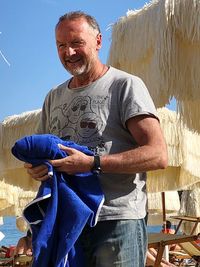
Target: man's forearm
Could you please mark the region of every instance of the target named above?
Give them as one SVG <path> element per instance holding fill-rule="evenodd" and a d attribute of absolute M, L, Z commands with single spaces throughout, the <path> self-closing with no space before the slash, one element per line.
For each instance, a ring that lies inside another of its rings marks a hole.
<path fill-rule="evenodd" d="M 109 155 L 103 156 L 101 158 L 101 167 L 103 172 L 108 173 L 129 173 L 144 172 L 152 170 L 163 169 L 167 167 L 167 155 L 166 150 L 164 147 L 163 149 L 159 148 L 153 148 L 153 150 L 151 146 L 143 146 L 128 151 L 116 154 Z"/>

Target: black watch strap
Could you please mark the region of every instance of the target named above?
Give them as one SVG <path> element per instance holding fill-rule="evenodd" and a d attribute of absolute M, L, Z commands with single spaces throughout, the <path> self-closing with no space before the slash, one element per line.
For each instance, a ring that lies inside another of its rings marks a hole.
<path fill-rule="evenodd" d="M 32 237 L 32 234 L 29 228 L 27 231 L 26 237 L 27 236 L 28 237 Z"/>
<path fill-rule="evenodd" d="M 100 160 L 100 156 L 98 155 L 94 155 L 94 161 L 92 169 L 91 168 L 92 173 L 99 175 L 102 171 L 101 168 Z"/>

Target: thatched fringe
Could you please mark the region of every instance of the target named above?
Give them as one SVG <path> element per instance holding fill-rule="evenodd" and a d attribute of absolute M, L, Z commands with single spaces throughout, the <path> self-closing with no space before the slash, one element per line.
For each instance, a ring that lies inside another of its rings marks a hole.
<path fill-rule="evenodd" d="M 36 192 L 29 190 L 26 191 L 19 187 L 11 185 L 4 181 L 0 181 L 0 216 L 17 216 L 21 215 L 24 208 L 26 204 L 27 204 L 36 196 Z"/>
<path fill-rule="evenodd" d="M 2 145 L 3 149 L 9 148 L 13 145 L 16 140 L 24 136 L 25 135 L 33 134 L 35 131 L 37 127 L 39 120 L 41 112 L 41 109 L 37 109 L 39 110 L 30 111 L 19 114 L 21 115 L 16 115 L 10 116 L 4 119 L 2 123 L 2 137 L 3 135 Z M 6 138 L 3 137 L 6 136 Z"/>
<path fill-rule="evenodd" d="M 169 191 L 165 193 L 165 206 L 166 212 L 173 212 L 177 211 L 178 212 L 180 208 L 180 203 L 179 196 L 177 191 Z M 148 210 L 151 214 L 154 213 L 163 213 L 162 201 L 162 197 L 160 192 L 158 193 L 148 193 Z M 172 200 L 173 198 L 173 202 Z"/>
<path fill-rule="evenodd" d="M 189 190 L 183 191 L 181 198 L 181 204 L 180 213 L 181 215 L 185 215 L 197 217 L 200 217 L 200 197 L 199 199 L 200 191 L 200 183 L 195 184 L 195 188 Z M 189 223 L 185 222 L 182 226 L 182 229 L 184 233 L 189 234 L 191 233 L 192 227 L 195 226 L 191 223 Z M 200 223 L 197 227 L 196 232 L 193 234 L 197 234 L 200 233 Z"/>
<path fill-rule="evenodd" d="M 112 41 L 108 60 L 108 64 L 139 76 L 144 80 L 157 107 L 161 107 L 168 103 L 173 96 L 177 99 L 178 104 L 182 121 L 193 129 L 200 131 L 200 123 L 198 119 L 198 105 L 189 105 L 185 108 L 188 100 L 200 103 L 200 77 L 199 73 L 200 63 L 200 0 L 162 0 L 152 2 L 141 10 L 135 11 L 129 11 L 126 16 L 119 19 L 114 25 L 112 31 Z"/>
<path fill-rule="evenodd" d="M 163 133 L 167 144 L 169 161 L 169 166 L 176 167 L 181 165 L 183 161 L 182 144 L 183 146 L 183 138 L 182 134 L 183 130 L 183 125 L 177 113 L 166 108 L 159 108 L 158 110 L 157 108 L 158 115 Z"/>
<path fill-rule="evenodd" d="M 176 113 L 165 108 L 160 108 L 162 109 L 158 109 L 158 115 L 167 145 L 168 151 L 169 162 L 169 166 L 164 170 L 160 170 L 148 172 L 148 176 L 147 187 L 149 192 L 157 192 L 179 190 L 186 189 L 191 186 L 200 181 L 200 135 L 196 134 L 195 132 L 189 131 L 187 127 L 181 122 L 180 117 Z"/>
<path fill-rule="evenodd" d="M 165 170 L 160 170 L 148 172 L 148 180 L 147 187 L 149 192 L 155 192 L 179 190 L 184 189 L 198 182 L 200 178 L 200 136 L 194 132 L 188 130 L 188 129 L 182 122 L 176 112 L 168 110 L 167 108 L 158 108 L 158 115 L 167 145 L 169 158 L 169 167 Z M 37 124 L 40 114 L 40 110 L 38 110 L 12 117 L 3 121 L 2 128 L 2 142 L 0 152 L 0 181 L 5 179 L 6 183 L 28 190 L 36 191 L 39 184 L 28 176 L 22 162 L 14 158 L 11 153 L 10 150 L 17 138 L 20 138 L 25 135 L 33 134 Z"/>
<path fill-rule="evenodd" d="M 200 102 L 198 98 L 195 100 L 189 100 L 181 101 L 177 101 L 177 109 L 182 118 L 184 118 L 183 121 L 184 124 L 187 125 L 188 128 L 195 131 L 199 133 L 200 131 L 200 125 L 199 114 L 199 110 Z"/>
<path fill-rule="evenodd" d="M 0 148 L 0 181 L 4 181 L 4 178 L 7 184 L 19 187 L 25 190 L 31 190 L 36 191 L 38 187 L 38 183 L 28 176 L 23 166 L 23 163 L 15 158 L 11 153 L 11 149 L 14 144 L 18 139 L 23 137 L 26 135 L 30 135 L 35 133 L 41 112 L 41 109 L 37 110 L 21 113 L 23 114 L 10 116 L 3 120 L 0 128 L 1 134 L 0 141 L 1 139 Z"/>

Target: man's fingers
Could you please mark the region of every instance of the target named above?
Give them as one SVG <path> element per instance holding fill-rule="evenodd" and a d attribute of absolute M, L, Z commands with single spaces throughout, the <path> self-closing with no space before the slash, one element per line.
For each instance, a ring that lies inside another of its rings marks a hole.
<path fill-rule="evenodd" d="M 46 165 L 38 165 L 40 166 L 33 167 L 29 168 L 31 167 L 27 167 L 27 172 L 30 176 L 32 178 L 38 181 L 44 181 L 48 179 L 48 169 Z"/>
<path fill-rule="evenodd" d="M 65 161 L 65 158 L 63 159 L 49 160 L 49 163 L 53 165 L 55 167 L 57 167 L 62 166 Z"/>
<path fill-rule="evenodd" d="M 67 147 L 60 144 L 58 144 L 59 148 L 68 153 L 68 155 L 69 155 L 73 154 L 76 150 L 72 148 Z"/>
<path fill-rule="evenodd" d="M 33 169 L 29 169 L 27 170 L 28 174 L 29 174 L 34 178 L 41 177 L 47 174 L 48 170 L 47 167 L 43 168 L 41 166 L 41 169 L 39 165 L 38 167 L 36 167 Z"/>
<path fill-rule="evenodd" d="M 24 167 L 28 169 L 28 168 L 32 168 L 32 164 L 25 162 L 24 165 Z"/>

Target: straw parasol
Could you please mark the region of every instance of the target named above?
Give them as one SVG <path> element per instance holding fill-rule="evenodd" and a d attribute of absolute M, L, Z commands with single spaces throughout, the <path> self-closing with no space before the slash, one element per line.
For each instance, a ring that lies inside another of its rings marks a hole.
<path fill-rule="evenodd" d="M 182 194 L 181 198 L 180 215 L 184 215 L 196 217 L 200 217 L 200 182 L 198 183 L 196 183 L 194 187 L 188 188 L 188 190 L 183 191 Z M 194 225 L 189 222 L 186 222 L 182 224 L 182 229 L 184 233 L 189 234 L 191 231 L 193 226 Z M 199 223 L 195 231 L 196 234 L 200 233 L 200 223 Z"/>
<path fill-rule="evenodd" d="M 200 167 L 199 163 L 200 155 L 200 135 L 190 130 L 182 123 L 178 114 L 177 113 L 166 108 L 159 108 L 158 111 L 158 116 L 160 120 L 162 130 L 167 144 L 169 163 L 168 167 L 164 170 L 160 170 L 148 172 L 148 176 L 147 187 L 149 192 L 160 192 L 167 191 L 182 190 L 187 189 L 187 187 L 191 186 L 200 181 Z"/>
<path fill-rule="evenodd" d="M 36 111 L 26 112 L 19 115 L 15 115 L 7 117 L 0 125 L 0 216 L 20 216 L 26 204 L 30 202 L 35 196 L 39 186 L 39 183 L 30 178 L 27 174 L 23 166 L 23 163 L 17 160 L 12 156 L 11 152 L 11 148 L 17 139 L 18 139 L 25 135 L 34 134 L 40 114 L 40 110 L 34 110 Z"/>
<path fill-rule="evenodd" d="M 163 209 L 161 203 L 161 196 L 160 192 L 169 191 L 173 191 L 185 189 L 199 181 L 200 173 L 199 159 L 200 155 L 200 136 L 197 134 L 189 130 L 181 121 L 177 113 L 166 108 L 161 108 L 157 109 L 158 115 L 167 145 L 169 158 L 169 165 L 166 170 L 154 171 L 148 173 L 148 178 L 147 183 L 149 202 L 149 210 L 151 214 L 162 214 L 164 211 L 171 214 L 172 211 L 177 213 L 177 208 L 181 205 L 177 199 L 177 192 L 169 193 L 167 192 L 165 199 L 166 204 Z M 38 189 L 38 183 L 29 177 L 23 167 L 23 163 L 15 159 L 11 153 L 11 148 L 17 139 L 21 138 L 23 136 L 33 134 L 37 126 L 41 112 L 41 110 L 33 110 L 35 111 L 26 112 L 18 115 L 14 115 L 7 118 L 0 125 L 0 142 L 1 142 L 0 157 L 0 215 L 15 215 L 19 216 L 22 209 L 35 195 Z M 176 209 L 169 207 L 169 198 L 170 200 L 173 193 L 173 199 L 176 203 Z"/>
<path fill-rule="evenodd" d="M 199 73 L 200 63 L 200 0 L 156 0 L 145 6 L 139 10 L 131 10 L 127 12 L 126 16 L 121 17 L 112 27 L 112 40 L 108 60 L 108 64 L 139 76 L 143 79 L 147 86 L 157 108 L 162 107 L 169 103 L 172 97 L 176 97 L 177 105 L 181 120 L 190 128 L 200 132 L 199 108 L 200 100 L 200 77 Z"/>
<path fill-rule="evenodd" d="M 161 225 L 165 220 L 166 222 L 166 218 L 172 216 L 177 215 L 179 214 L 180 206 L 180 201 L 179 196 L 177 191 L 166 191 L 164 197 L 165 203 L 163 206 L 163 201 L 162 197 L 163 197 L 161 193 L 148 193 L 148 225 Z"/>

